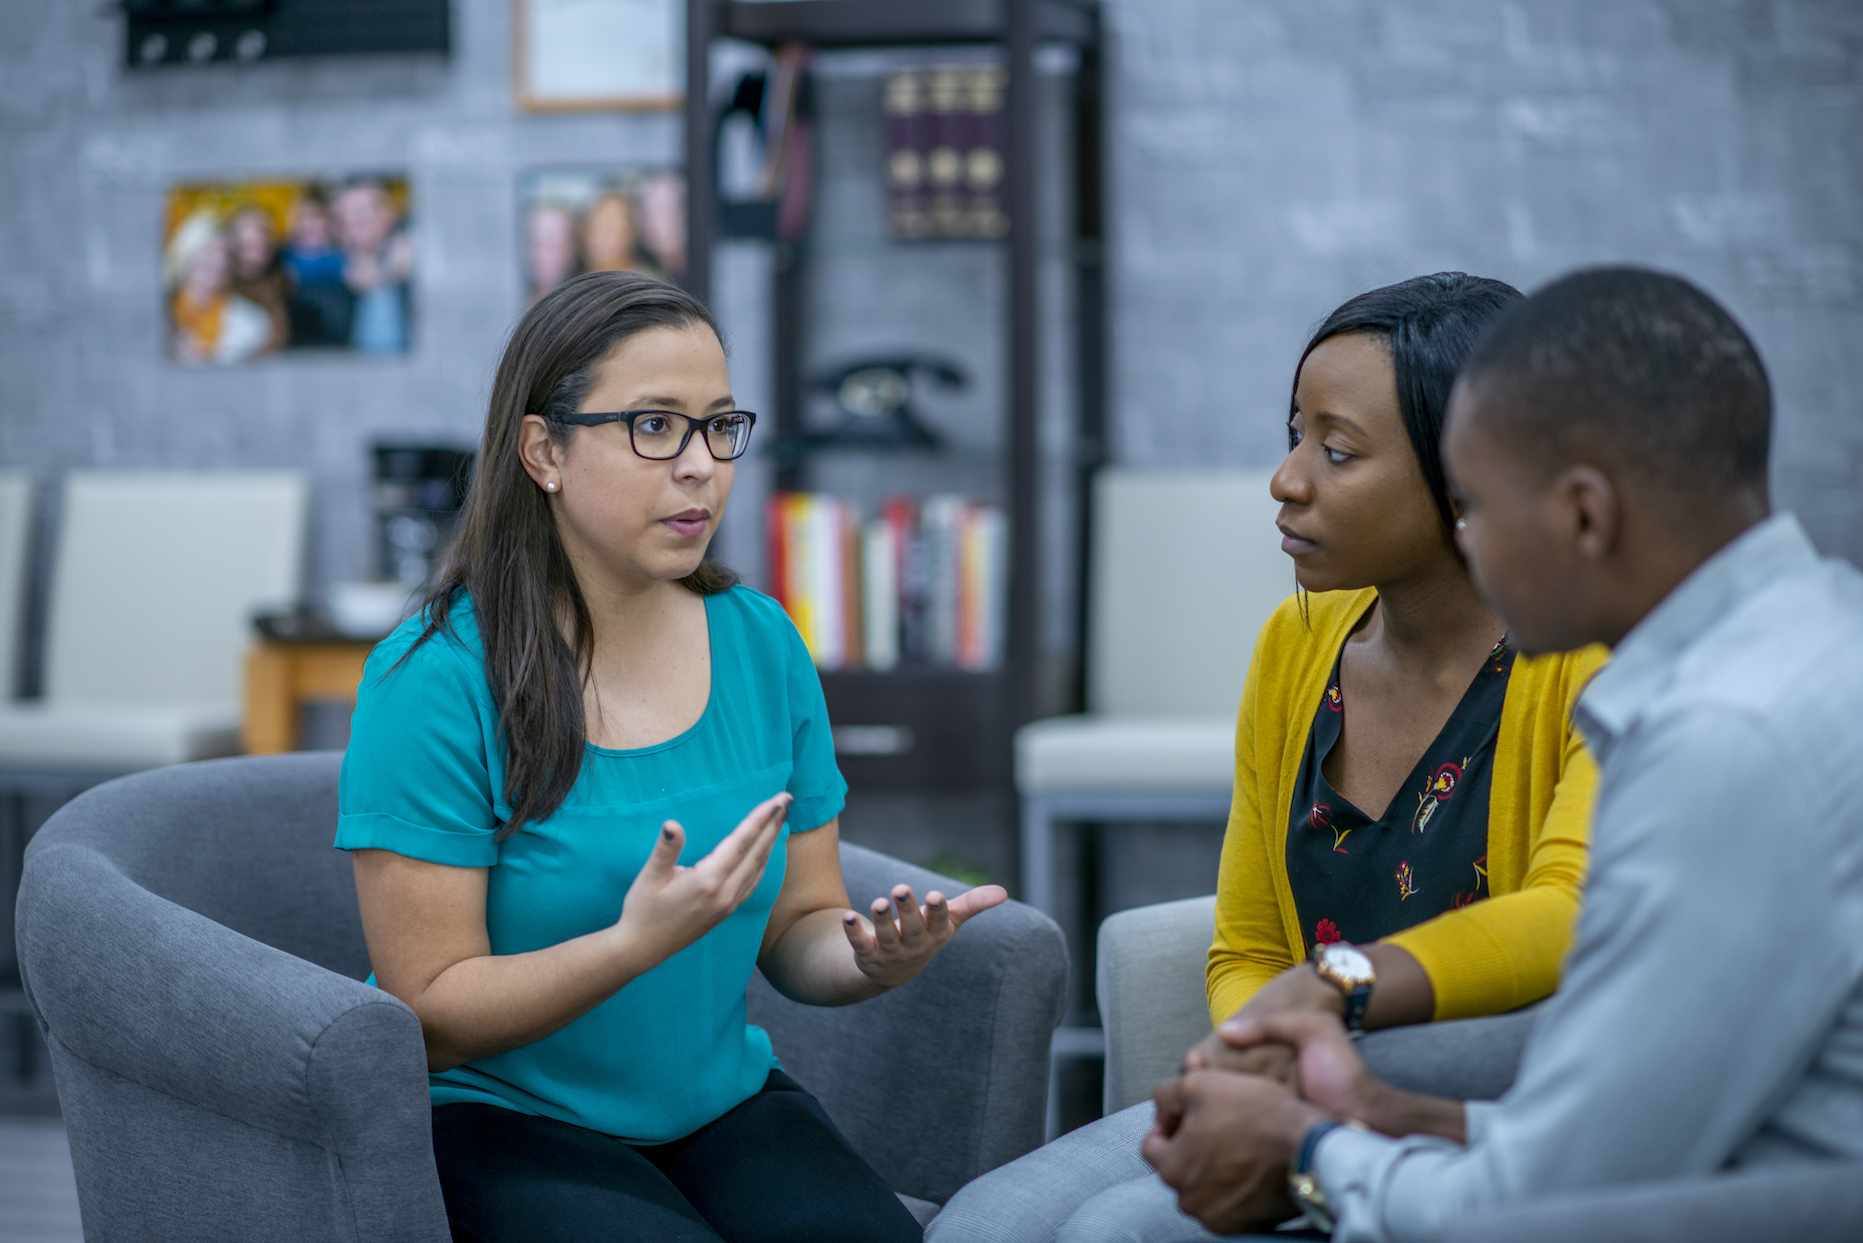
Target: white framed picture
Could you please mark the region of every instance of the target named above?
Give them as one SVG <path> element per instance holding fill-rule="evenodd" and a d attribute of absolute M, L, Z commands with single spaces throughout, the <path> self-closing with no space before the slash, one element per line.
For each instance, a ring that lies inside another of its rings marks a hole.
<path fill-rule="evenodd" d="M 674 109 L 682 105 L 684 91 L 686 3 L 682 0 L 513 0 L 514 87 L 520 109 L 531 112 Z"/>

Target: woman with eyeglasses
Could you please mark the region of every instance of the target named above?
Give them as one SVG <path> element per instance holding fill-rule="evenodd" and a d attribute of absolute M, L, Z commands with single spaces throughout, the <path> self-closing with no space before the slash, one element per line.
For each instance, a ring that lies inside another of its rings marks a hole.
<path fill-rule="evenodd" d="M 1551 994 L 1572 936 L 1586 864 L 1595 768 L 1571 719 L 1571 705 L 1606 653 L 1538 654 L 1516 651 L 1455 548 L 1455 508 L 1437 448 L 1455 372 L 1488 326 L 1522 295 L 1502 282 L 1443 272 L 1368 292 L 1343 303 L 1314 331 L 1296 367 L 1287 423 L 1288 454 L 1271 480 L 1283 542 L 1301 589 L 1263 625 L 1240 701 L 1234 798 L 1217 880 L 1215 933 L 1206 968 L 1212 1034 L 1187 1054 L 1184 1067 L 1272 1075 L 1299 1086 L 1291 1050 L 1281 1043 L 1234 1047 L 1221 1034 L 1226 1021 L 1294 1011 L 1333 1016 L 1355 1031 L 1506 1013 Z M 1169 1162 L 1170 1140 L 1187 1115 L 1183 1091 L 1172 1081 L 1150 1101 L 1090 1125 L 969 1185 L 931 1223 L 933 1243 L 1210 1241 L 1146 1162 Z M 1518 1051 L 1525 1023 L 1488 1034 L 1490 1061 Z M 1424 1132 L 1461 1125 L 1420 1113 L 1408 1129 Z"/>
<path fill-rule="evenodd" d="M 838 861 L 838 814 L 845 800 L 818 679 L 803 643 L 779 606 L 706 557 L 756 417 L 735 408 L 718 331 L 705 307 L 675 285 L 620 271 L 575 277 L 535 303 L 514 330 L 495 377 L 484 438 L 457 540 L 420 611 L 373 651 L 360 692 L 341 782 L 337 846 L 351 851 L 375 980 L 420 1017 L 429 1064 L 436 1163 L 454 1237 L 478 1240 L 916 1241 L 919 1225 L 839 1134 L 813 1097 L 777 1069 L 766 1034 L 745 1022 L 745 987 L 754 968 L 789 998 L 821 1006 L 860 1002 L 913 979 L 969 917 L 1004 900 L 994 885 L 951 898 L 898 886 L 865 917 L 850 909 Z"/>

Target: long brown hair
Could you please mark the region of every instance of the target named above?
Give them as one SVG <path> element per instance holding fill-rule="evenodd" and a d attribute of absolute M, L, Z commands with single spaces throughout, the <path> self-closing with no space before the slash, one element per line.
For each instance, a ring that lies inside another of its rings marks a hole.
<path fill-rule="evenodd" d="M 505 349 L 494 380 L 481 448 L 455 540 L 423 602 L 425 629 L 409 653 L 449 625 L 460 592 L 469 595 L 483 643 L 487 676 L 498 711 L 504 762 L 503 792 L 513 811 L 496 836 L 501 841 L 527 822 L 545 819 L 561 806 L 578 777 L 587 739 L 582 693 L 592 666 L 593 628 L 587 604 L 557 532 L 547 497 L 523 468 L 519 452 L 521 425 L 526 414 L 542 415 L 553 440 L 566 447 L 578 430 L 563 417 L 576 412 L 593 385 L 599 364 L 617 344 L 649 328 L 705 326 L 717 335 L 717 324 L 704 304 L 673 284 L 636 272 L 597 272 L 566 281 L 534 304 L 519 321 Z M 680 584 L 702 596 L 726 591 L 740 580 L 734 572 L 708 558 Z"/>

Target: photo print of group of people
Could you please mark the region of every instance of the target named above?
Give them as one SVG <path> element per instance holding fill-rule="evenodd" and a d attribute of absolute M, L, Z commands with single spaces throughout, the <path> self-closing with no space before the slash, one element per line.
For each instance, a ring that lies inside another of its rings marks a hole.
<path fill-rule="evenodd" d="M 404 175 L 362 174 L 338 178 L 299 178 L 191 183 L 172 187 L 167 198 L 163 262 L 168 357 L 179 365 L 232 365 L 284 350 L 345 350 L 367 355 L 400 355 L 408 351 L 411 335 L 411 284 L 414 262 L 408 181 Z"/>
<path fill-rule="evenodd" d="M 367 173 L 341 177 L 278 178 L 195 182 L 173 186 L 167 196 L 163 238 L 163 296 L 167 356 L 183 366 L 231 366 L 281 352 L 320 350 L 379 356 L 402 356 L 411 347 L 415 256 L 409 183 L 406 175 Z M 685 271 L 685 188 L 683 174 L 663 168 L 579 166 L 536 169 L 519 178 L 519 252 L 526 305 L 579 272 L 636 269 L 678 280 Z"/>
<path fill-rule="evenodd" d="M 520 180 L 519 195 L 525 287 L 531 302 L 573 275 L 591 271 L 638 270 L 676 280 L 684 276 L 686 242 L 684 177 L 680 172 L 663 169 L 600 167 L 563 167 L 532 170 Z"/>

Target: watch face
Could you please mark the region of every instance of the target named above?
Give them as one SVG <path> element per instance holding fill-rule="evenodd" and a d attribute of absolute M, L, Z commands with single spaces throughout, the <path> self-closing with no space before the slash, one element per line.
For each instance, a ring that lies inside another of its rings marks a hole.
<path fill-rule="evenodd" d="M 1358 949 L 1348 945 L 1334 944 L 1326 946 L 1321 955 L 1330 971 L 1347 983 L 1355 985 L 1375 978 L 1375 971 L 1369 958 Z"/>

